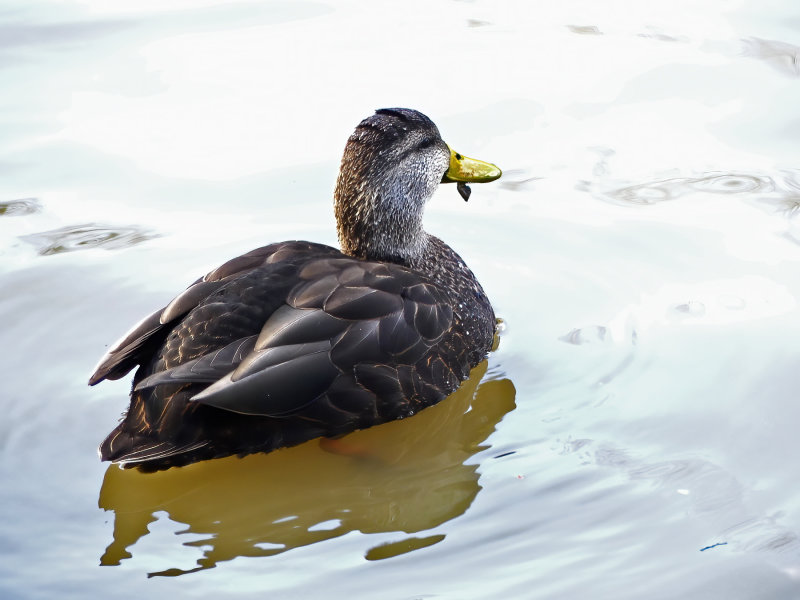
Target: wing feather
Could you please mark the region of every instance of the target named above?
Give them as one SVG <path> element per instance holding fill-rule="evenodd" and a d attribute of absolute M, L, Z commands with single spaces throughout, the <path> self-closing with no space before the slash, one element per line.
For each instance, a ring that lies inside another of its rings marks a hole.
<path fill-rule="evenodd" d="M 342 255 L 337 250 L 328 246 L 306 242 L 282 242 L 255 249 L 241 256 L 228 261 L 202 278 L 195 281 L 165 307 L 147 316 L 138 323 L 102 357 L 89 380 L 89 385 L 94 385 L 105 379 L 118 379 L 124 376 L 137 365 L 146 363 L 164 342 L 169 334 L 184 316 L 201 304 L 203 300 L 219 290 L 233 280 L 266 264 L 275 264 L 285 260 L 307 259 L 311 256 L 328 255 Z"/>
<path fill-rule="evenodd" d="M 120 377 L 140 364 L 127 416 L 100 447 L 102 459 L 157 468 L 238 452 L 244 447 L 270 449 L 320 435 L 336 435 L 410 414 L 437 401 L 456 387 L 464 366 L 442 358 L 460 338 L 447 336 L 453 325 L 453 312 L 445 292 L 423 275 L 399 265 L 364 261 L 345 256 L 333 248 L 306 242 L 288 242 L 262 247 L 226 263 L 192 284 L 164 308 L 149 315 L 106 354 L 89 382 Z"/>
<path fill-rule="evenodd" d="M 383 414 L 392 403 L 402 412 L 402 390 L 397 382 L 397 368 L 403 365 L 412 366 L 426 355 L 452 325 L 452 311 L 438 288 L 420 275 L 402 267 L 342 258 L 324 258 L 309 262 L 298 272 L 299 281 L 287 295 L 286 304 L 274 312 L 265 323 L 250 355 L 242 357 L 241 363 L 190 400 L 239 413 L 274 417 L 299 414 L 330 390 L 341 388 L 340 380 L 357 381 L 375 402 L 375 394 L 383 397 Z M 148 378 L 144 384 L 174 382 L 173 377 L 184 373 L 176 369 L 169 378 Z M 208 362 L 204 357 L 189 368 L 195 371 Z M 358 373 L 365 373 L 363 383 Z"/>

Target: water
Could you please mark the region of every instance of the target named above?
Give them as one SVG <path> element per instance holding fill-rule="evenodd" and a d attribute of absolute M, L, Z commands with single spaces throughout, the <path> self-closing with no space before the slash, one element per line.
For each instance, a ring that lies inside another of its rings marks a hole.
<path fill-rule="evenodd" d="M 800 282 L 799 10 L 792 2 L 581 2 L 382 2 L 12 2 L 0 14 L 0 300 L 2 363 L 0 594 L 3 598 L 66 598 L 151 596 L 424 598 L 800 598 L 800 505 L 796 403 Z M 98 356 L 129 326 L 217 263 L 269 241 L 300 238 L 335 244 L 330 196 L 344 142 L 357 121 L 381 106 L 412 106 L 430 115 L 456 150 L 500 164 L 506 176 L 494 184 L 476 185 L 466 205 L 451 186 L 441 188 L 427 212 L 425 224 L 467 258 L 506 323 L 499 349 L 457 396 L 412 418 L 351 436 L 343 452 L 310 444 L 268 455 L 211 462 L 150 476 L 100 465 L 94 450 L 126 406 L 127 381 L 85 386 Z"/>

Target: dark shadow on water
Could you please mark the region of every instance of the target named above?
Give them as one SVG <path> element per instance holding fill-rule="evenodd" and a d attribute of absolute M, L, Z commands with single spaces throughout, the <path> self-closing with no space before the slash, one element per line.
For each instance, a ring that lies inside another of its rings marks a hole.
<path fill-rule="evenodd" d="M 515 408 L 515 389 L 511 381 L 488 373 L 486 361 L 474 369 L 470 377 L 456 393 L 439 404 L 412 417 L 354 433 L 335 441 L 313 440 L 297 447 L 242 458 L 230 457 L 150 474 L 109 466 L 99 495 L 99 507 L 115 513 L 113 539 L 100 560 L 100 565 L 119 565 L 122 560 L 133 557 L 135 544 L 150 533 L 147 527 L 157 519 L 156 513 L 165 512 L 171 521 L 187 525 L 176 533 L 176 543 L 203 551 L 194 568 L 182 569 L 168 566 L 147 576 L 174 576 L 210 568 L 240 556 L 269 556 L 357 531 L 369 534 L 393 532 L 412 534 L 428 530 L 464 513 L 480 491 L 478 464 L 465 464 L 473 455 L 489 446 L 483 445 L 505 414 Z M 366 560 L 386 559 L 437 543 L 446 536 L 440 534 L 404 535 L 366 551 Z M 184 534 L 193 534 L 192 541 L 180 541 Z"/>

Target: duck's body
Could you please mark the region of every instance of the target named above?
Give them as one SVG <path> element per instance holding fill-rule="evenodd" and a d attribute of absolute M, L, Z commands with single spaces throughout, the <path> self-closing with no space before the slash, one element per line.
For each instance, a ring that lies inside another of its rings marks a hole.
<path fill-rule="evenodd" d="M 450 394 L 491 349 L 496 318 L 484 291 L 462 259 L 445 243 L 421 230 L 422 209 L 441 179 L 481 181 L 499 178 L 497 167 L 474 161 L 468 163 L 480 173 L 466 173 L 459 161 L 470 161 L 448 150 L 431 121 L 417 111 L 387 108 L 362 122 L 348 141 L 334 199 L 342 251 L 309 242 L 284 242 L 260 248 L 228 262 L 196 282 L 163 309 L 142 321 L 104 357 L 89 383 L 122 377 L 138 364 L 128 415 L 99 447 L 102 459 L 153 470 L 234 454 L 268 451 L 322 436 L 334 436 L 413 414 Z"/>

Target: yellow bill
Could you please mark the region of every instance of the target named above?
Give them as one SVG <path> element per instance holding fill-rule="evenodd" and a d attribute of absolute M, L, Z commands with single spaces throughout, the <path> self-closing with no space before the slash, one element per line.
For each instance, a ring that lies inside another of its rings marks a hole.
<path fill-rule="evenodd" d="M 442 179 L 443 183 L 456 182 L 458 191 L 464 200 L 468 201 L 471 191 L 466 182 L 475 182 L 480 183 L 489 182 L 497 179 L 503 174 L 497 166 L 493 164 L 464 156 L 450 148 L 450 161 L 449 166 Z"/>
<path fill-rule="evenodd" d="M 443 177 L 442 182 L 446 183 L 451 182 L 470 182 L 481 183 L 493 181 L 501 177 L 502 172 L 496 165 L 486 162 L 464 156 L 450 148 L 450 162 L 449 167 Z"/>

